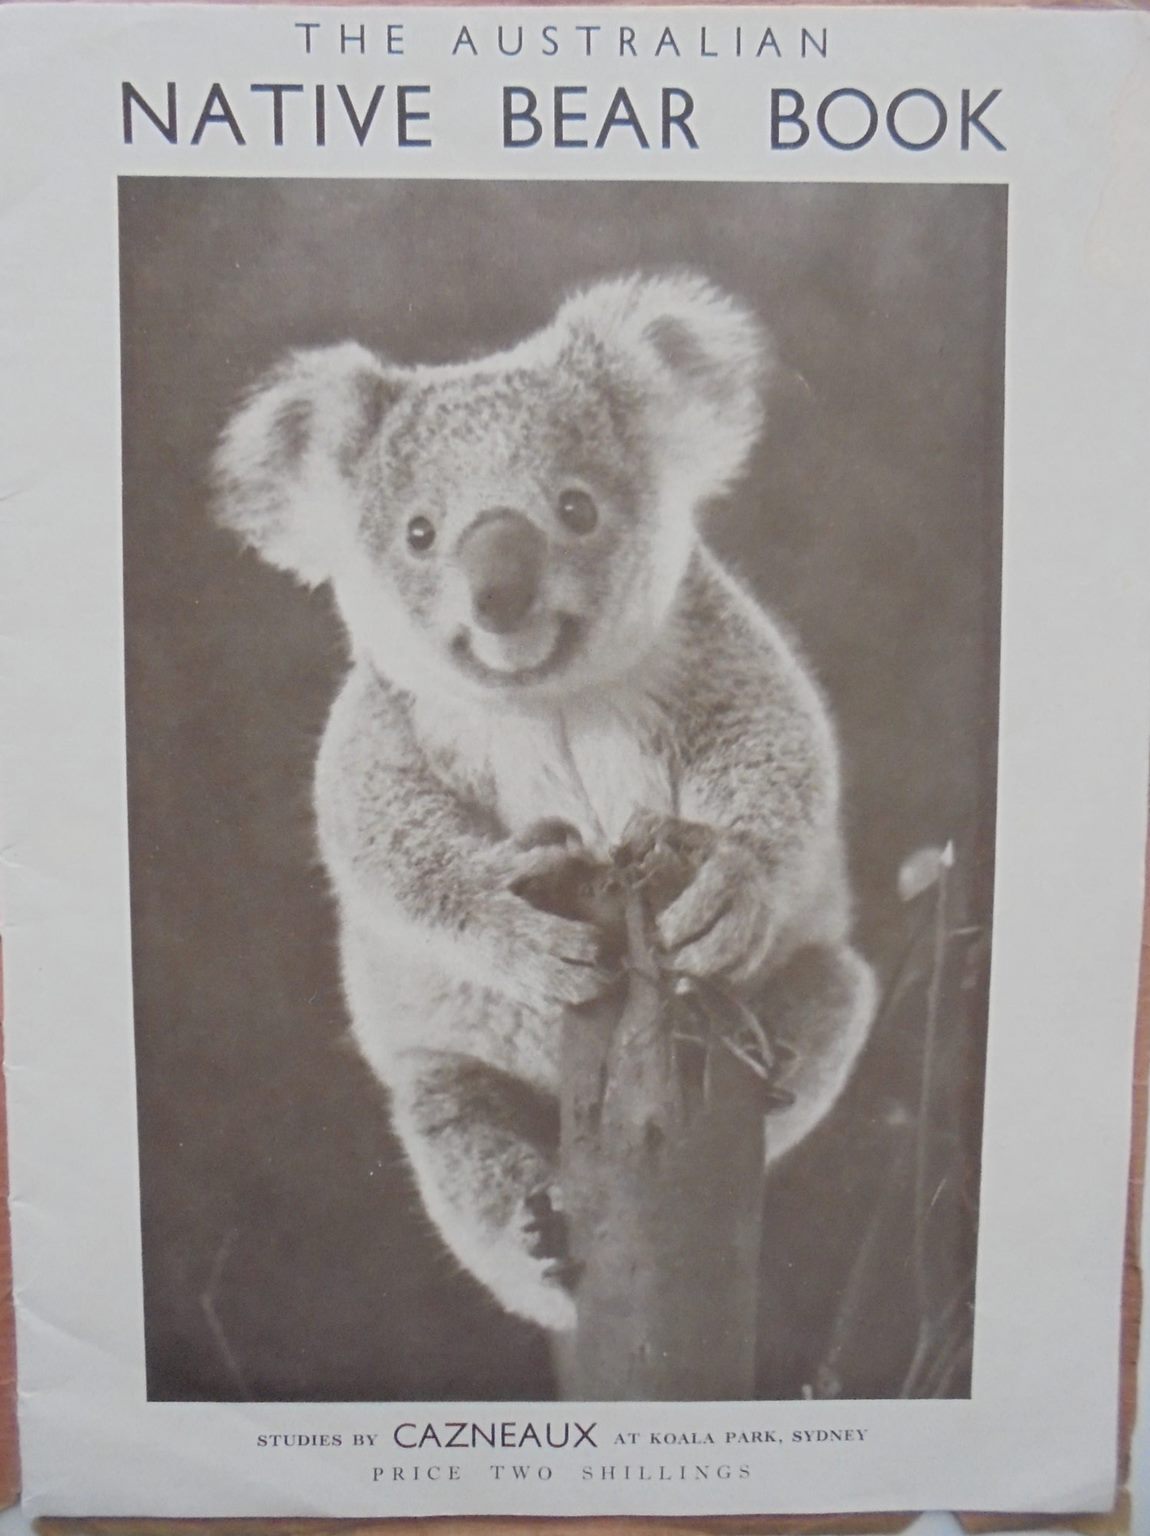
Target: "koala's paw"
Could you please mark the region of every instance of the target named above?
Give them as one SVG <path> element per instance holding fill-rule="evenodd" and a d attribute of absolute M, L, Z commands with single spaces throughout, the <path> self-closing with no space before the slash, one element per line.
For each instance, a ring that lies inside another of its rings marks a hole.
<path fill-rule="evenodd" d="M 699 977 L 722 977 L 737 984 L 751 980 L 765 963 L 774 938 L 769 882 L 765 871 L 753 852 L 737 841 L 717 833 L 687 887 L 656 917 L 658 940 L 674 969 Z"/>
<path fill-rule="evenodd" d="M 567 1224 L 557 1186 L 552 1184 L 539 1187 L 525 1198 L 522 1229 L 530 1256 L 543 1262 L 545 1278 L 571 1287 L 577 1277 L 578 1268 L 570 1253 Z"/>
<path fill-rule="evenodd" d="M 572 1291 L 578 1275 L 578 1266 L 570 1255 L 566 1220 L 563 1214 L 557 1185 L 548 1184 L 539 1187 L 527 1195 L 523 1203 L 520 1225 L 521 1238 L 529 1258 L 538 1266 L 537 1315 L 544 1325 L 564 1332 L 575 1325 L 575 1307 Z"/>
<path fill-rule="evenodd" d="M 519 849 L 502 857 L 495 872 L 496 891 L 492 899 L 491 924 L 495 934 L 496 958 L 500 985 L 524 1004 L 541 1013 L 586 1004 L 602 996 L 612 979 L 603 962 L 601 935 L 594 925 L 540 909 L 521 892 L 528 882 L 546 875 L 569 856 L 554 848 L 539 848 L 530 850 Z"/>
<path fill-rule="evenodd" d="M 516 896 L 509 896 L 501 918 L 501 932 L 497 947 L 499 984 L 524 1004 L 541 1013 L 590 1003 L 603 995 L 612 980 L 600 963 L 600 943 L 597 931 L 589 925 L 541 913 Z"/>

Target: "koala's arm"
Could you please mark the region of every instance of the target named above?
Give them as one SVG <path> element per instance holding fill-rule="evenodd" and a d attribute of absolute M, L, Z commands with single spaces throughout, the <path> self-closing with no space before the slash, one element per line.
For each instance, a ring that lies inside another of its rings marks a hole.
<path fill-rule="evenodd" d="M 526 851 L 514 843 L 480 802 L 460 795 L 432 770 L 411 733 L 405 699 L 365 667 L 355 667 L 333 709 L 318 759 L 315 792 L 319 842 L 347 919 L 387 938 L 410 941 L 418 953 L 462 981 L 492 988 L 536 1009 L 585 1001 L 600 991 L 604 979 L 597 965 L 597 937 L 592 927 L 539 912 L 511 888 L 556 855 L 548 850 Z"/>
<path fill-rule="evenodd" d="M 776 1043 L 790 1045 L 792 1058 L 778 1085 L 788 1092 L 790 1103 L 771 1112 L 767 1128 L 768 1159 L 774 1161 L 800 1142 L 831 1108 L 844 1088 L 868 1034 L 876 994 L 870 968 L 849 944 L 850 902 L 840 827 L 837 753 L 829 715 L 816 688 L 788 643 L 750 598 L 708 558 L 690 579 L 685 623 L 698 640 L 679 697 L 679 810 L 682 818 L 707 828 L 712 849 L 690 885 L 659 919 L 661 939 L 679 969 L 702 975 L 722 974 L 744 986 Z"/>
<path fill-rule="evenodd" d="M 680 622 L 691 643 L 683 647 L 688 658 L 674 703 L 679 815 L 716 833 L 715 851 L 681 899 L 666 910 L 662 922 L 664 942 L 692 969 L 723 972 L 744 981 L 805 944 L 837 944 L 847 937 L 849 902 L 840 829 L 837 753 L 830 718 L 814 683 L 776 627 L 709 555 L 701 551 L 686 586 Z"/>

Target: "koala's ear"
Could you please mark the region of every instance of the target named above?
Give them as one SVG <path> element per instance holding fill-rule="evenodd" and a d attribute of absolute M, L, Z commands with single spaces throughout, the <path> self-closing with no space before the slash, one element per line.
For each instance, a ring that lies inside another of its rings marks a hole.
<path fill-rule="evenodd" d="M 561 333 L 565 328 L 574 351 L 622 370 L 637 389 L 647 421 L 673 474 L 686 476 L 695 497 L 718 493 L 739 474 L 761 429 L 763 394 L 771 357 L 765 332 L 749 312 L 701 277 L 687 275 L 648 278 L 634 277 L 599 284 L 567 301 L 555 320 Z"/>
<path fill-rule="evenodd" d="M 292 573 L 309 586 L 328 580 L 338 556 L 340 540 L 348 538 L 353 474 L 360 459 L 403 389 L 399 378 L 363 347 L 351 343 L 293 354 L 255 385 L 224 431 L 214 460 L 216 516 L 272 564 Z"/>

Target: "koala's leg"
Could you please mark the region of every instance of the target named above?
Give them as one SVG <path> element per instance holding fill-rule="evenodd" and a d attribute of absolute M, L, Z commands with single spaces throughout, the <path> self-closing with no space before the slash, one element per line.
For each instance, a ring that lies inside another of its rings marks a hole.
<path fill-rule="evenodd" d="M 752 1004 L 770 1038 L 793 1052 L 777 1082 L 795 1097 L 790 1105 L 771 1111 L 766 1122 L 767 1162 L 774 1162 L 802 1140 L 824 1117 L 841 1094 L 869 1032 L 875 1008 L 875 982 L 869 965 L 851 948 L 813 946 L 798 951 L 777 974 L 770 978 Z"/>
<path fill-rule="evenodd" d="M 427 1212 L 458 1259 L 510 1311 L 556 1331 L 574 1327 L 574 1302 L 562 1279 L 561 1226 L 556 1178 L 559 1119 L 556 1098 L 520 1079 L 461 1053 L 409 1050 L 396 1063 L 391 1078 L 393 1120 L 413 1170 Z"/>

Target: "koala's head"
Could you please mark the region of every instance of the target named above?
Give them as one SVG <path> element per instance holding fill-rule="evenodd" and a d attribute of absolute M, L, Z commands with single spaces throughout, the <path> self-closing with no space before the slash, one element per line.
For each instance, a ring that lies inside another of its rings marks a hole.
<path fill-rule="evenodd" d="M 393 367 L 354 344 L 294 354 L 257 387 L 226 430 L 217 460 L 220 517 L 270 561 L 311 586 L 330 581 L 354 648 L 396 683 L 416 691 L 432 687 L 523 698 L 585 686 L 626 670 L 658 639 L 690 559 L 696 506 L 724 489 L 740 471 L 759 430 L 764 348 L 757 326 L 740 307 L 697 278 L 628 279 L 596 286 L 566 301 L 550 325 L 508 351 L 462 365 Z"/>

